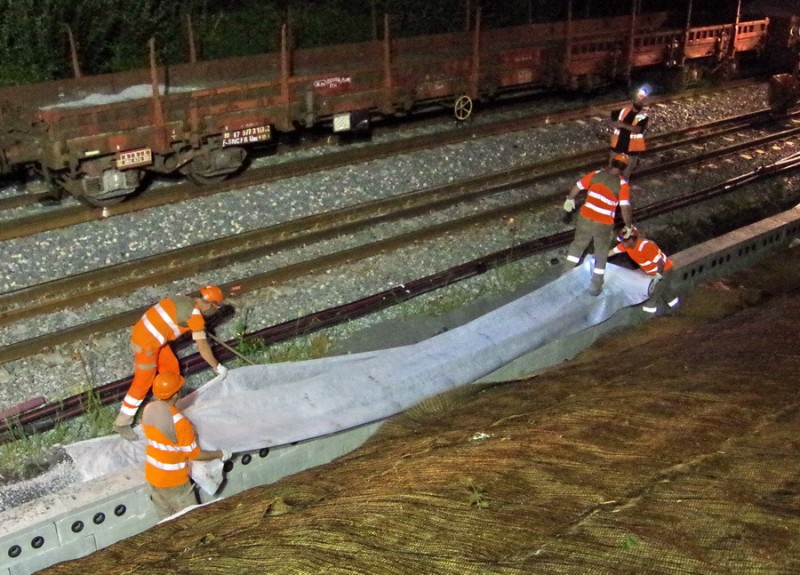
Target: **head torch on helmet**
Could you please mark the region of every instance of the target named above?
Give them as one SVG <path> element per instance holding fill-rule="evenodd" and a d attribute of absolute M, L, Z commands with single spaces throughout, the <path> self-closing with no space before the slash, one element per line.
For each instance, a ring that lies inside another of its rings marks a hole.
<path fill-rule="evenodd" d="M 617 237 L 617 242 L 622 242 L 626 240 L 638 238 L 639 233 L 637 228 L 634 226 L 630 227 L 630 228 L 626 226 L 618 230 Z"/>

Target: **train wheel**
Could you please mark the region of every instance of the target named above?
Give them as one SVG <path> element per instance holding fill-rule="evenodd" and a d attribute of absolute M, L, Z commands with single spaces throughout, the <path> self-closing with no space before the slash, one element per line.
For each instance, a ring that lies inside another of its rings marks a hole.
<path fill-rule="evenodd" d="M 462 95 L 455 100 L 454 107 L 454 114 L 457 120 L 463 121 L 470 117 L 473 109 L 473 101 L 468 95 Z"/>
<path fill-rule="evenodd" d="M 97 186 L 92 185 L 98 181 L 98 178 L 77 178 L 63 177 L 59 182 L 60 186 L 80 202 L 91 207 L 105 207 L 118 204 L 125 200 L 130 194 L 136 191 L 136 187 L 129 189 L 115 190 L 111 193 L 105 192 Z"/>
<path fill-rule="evenodd" d="M 181 173 L 194 183 L 200 185 L 209 185 L 221 182 L 229 176 L 242 168 L 246 158 L 246 152 L 243 148 L 235 147 L 210 148 L 197 155 L 180 169 Z"/>
<path fill-rule="evenodd" d="M 738 69 L 738 64 L 735 59 L 729 58 L 720 63 L 714 72 L 713 77 L 714 81 L 720 83 L 729 81 L 737 75 Z"/>

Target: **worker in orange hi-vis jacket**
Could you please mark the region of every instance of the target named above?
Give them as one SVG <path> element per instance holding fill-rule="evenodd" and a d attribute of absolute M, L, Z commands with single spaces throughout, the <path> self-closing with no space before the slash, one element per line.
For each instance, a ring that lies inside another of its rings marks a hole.
<path fill-rule="evenodd" d="M 643 238 L 635 226 L 627 236 L 623 237 L 621 229 L 617 237 L 618 244 L 610 250 L 609 256 L 625 253 L 647 274 L 652 277 L 648 292 L 648 299 L 642 308 L 645 312 L 653 314 L 657 313 L 662 302 L 668 309 L 675 308 L 681 300 L 672 292 L 671 283 L 673 271 L 673 263 L 659 247 L 656 243 L 651 240 Z"/>
<path fill-rule="evenodd" d="M 224 297 L 221 289 L 213 284 L 200 288 L 200 297 L 176 296 L 167 297 L 148 310 L 134 326 L 131 339 L 131 348 L 134 354 L 134 378 L 122 403 L 120 411 L 114 422 L 114 430 L 127 440 L 137 440 L 132 424 L 137 411 L 150 389 L 157 373 L 180 373 L 179 362 L 169 343 L 190 331 L 199 353 L 218 375 L 224 378 L 228 371 L 215 357 L 208 341 L 205 329 L 205 318 L 210 317 L 221 307 Z"/>
<path fill-rule="evenodd" d="M 619 153 L 612 161 L 610 167 L 593 171 L 587 174 L 571 188 L 562 208 L 569 214 L 576 208 L 575 199 L 579 192 L 587 191 L 586 199 L 580 210 L 580 216 L 577 221 L 574 238 L 568 249 L 568 253 L 564 265 L 565 272 L 579 264 L 584 252 L 591 243 L 593 245 L 594 265 L 588 294 L 595 296 L 600 294 L 603 286 L 606 263 L 609 249 L 613 240 L 615 214 L 618 204 L 625 224 L 626 233 L 632 229 L 632 211 L 629 186 L 621 174 L 627 165 L 628 157 Z"/>
<path fill-rule="evenodd" d="M 612 126 L 615 127 L 610 140 L 609 162 L 618 154 L 625 154 L 629 156 L 629 163 L 623 171 L 623 177 L 628 181 L 638 162 L 640 154 L 646 150 L 645 134 L 648 124 L 648 117 L 644 110 L 644 106 L 648 91 L 643 87 L 636 92 L 632 99 L 631 105 L 611 113 Z"/>
<path fill-rule="evenodd" d="M 191 460 L 205 461 L 219 459 L 226 461 L 232 454 L 224 450 L 206 451 L 199 449 L 191 422 L 175 407 L 184 378 L 176 373 L 164 372 L 157 374 L 153 382 L 152 391 L 156 399 L 143 409 L 142 423 L 146 441 L 145 477 L 151 488 L 151 498 L 162 518 L 177 513 L 183 509 L 197 503 L 194 483 L 190 482 Z"/>

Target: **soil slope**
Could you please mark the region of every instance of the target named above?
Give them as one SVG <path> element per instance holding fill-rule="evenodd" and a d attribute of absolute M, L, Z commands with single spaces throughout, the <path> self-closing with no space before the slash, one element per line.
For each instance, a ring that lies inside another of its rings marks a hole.
<path fill-rule="evenodd" d="M 391 421 L 361 449 L 337 461 L 201 509 L 81 560 L 55 566 L 44 573 L 397 574 L 687 574 L 800 573 L 800 332 L 800 253 L 796 248 L 754 269 L 698 290 L 685 301 L 678 316 L 654 319 L 638 328 L 604 340 L 576 360 L 530 379 L 452 393 L 432 400 Z"/>

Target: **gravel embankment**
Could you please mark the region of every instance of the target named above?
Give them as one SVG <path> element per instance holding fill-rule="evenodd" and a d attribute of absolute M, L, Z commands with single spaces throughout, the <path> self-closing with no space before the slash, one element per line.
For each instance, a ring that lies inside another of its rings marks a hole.
<path fill-rule="evenodd" d="M 486 139 L 291 179 L 136 214 L 126 215 L 3 243 L 4 265 L 0 273 L 1 292 L 219 237 L 483 173 L 504 169 L 556 155 L 604 145 L 608 134 L 600 117 Z M 280 287 L 243 295 L 234 302 L 240 314 L 217 331 L 220 338 L 232 338 L 246 315 L 247 332 L 373 293 L 485 254 L 563 226 L 557 216 L 559 206 L 554 206 L 553 217 L 544 222 L 534 218 L 518 218 L 514 228 L 499 222 L 497 227 L 439 240 L 355 264 L 346 270 L 333 270 Z M 0 410 L 40 394 L 54 400 L 130 374 L 131 360 L 127 343 L 129 330 L 119 331 L 0 366 Z M 334 250 L 361 240 L 357 235 L 218 270 L 167 285 L 143 288 L 125 298 L 105 299 L 92 304 L 0 328 L 0 344 L 7 344 L 153 302 L 167 294 L 190 292 L 205 283 L 223 283 Z M 731 90 L 718 98 L 696 98 L 650 108 L 651 134 L 673 130 L 689 124 L 717 119 L 765 107 L 765 88 Z M 363 327 L 397 312 L 390 311 L 358 324 Z M 466 289 L 479 292 L 481 279 L 471 281 Z M 397 233 L 397 224 L 386 230 Z M 564 189 L 573 182 L 564 180 Z"/>

